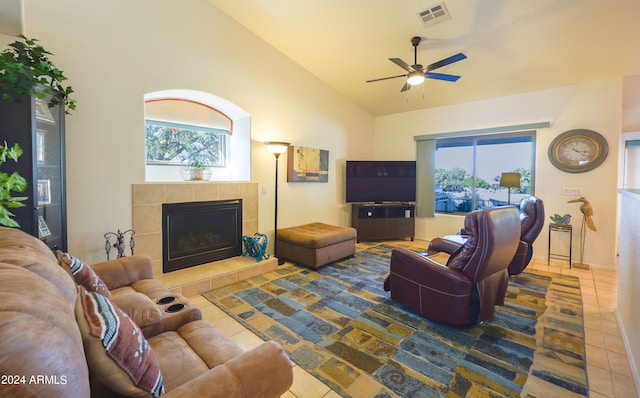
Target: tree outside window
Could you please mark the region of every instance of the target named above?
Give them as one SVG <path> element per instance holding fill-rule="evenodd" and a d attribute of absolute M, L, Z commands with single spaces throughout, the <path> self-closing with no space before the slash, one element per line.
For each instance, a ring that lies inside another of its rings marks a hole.
<path fill-rule="evenodd" d="M 197 161 L 209 166 L 225 167 L 225 148 L 228 131 L 219 129 L 150 120 L 145 120 L 146 162 L 150 164 L 185 164 Z"/>

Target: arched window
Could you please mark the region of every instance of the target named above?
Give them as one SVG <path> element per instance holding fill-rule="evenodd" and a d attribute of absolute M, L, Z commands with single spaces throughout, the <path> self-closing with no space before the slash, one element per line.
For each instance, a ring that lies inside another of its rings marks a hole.
<path fill-rule="evenodd" d="M 249 116 L 236 106 L 218 97 L 202 92 L 186 90 L 169 90 L 145 95 L 145 147 L 146 181 L 170 181 L 182 179 L 181 168 L 186 165 L 197 164 L 209 166 L 212 171 L 211 179 L 220 181 L 231 180 L 250 180 L 250 147 Z"/>

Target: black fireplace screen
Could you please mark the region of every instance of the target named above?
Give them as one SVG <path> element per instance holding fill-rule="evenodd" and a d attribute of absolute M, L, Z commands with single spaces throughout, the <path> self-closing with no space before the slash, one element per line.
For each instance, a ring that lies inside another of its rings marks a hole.
<path fill-rule="evenodd" d="M 163 269 L 164 273 L 241 255 L 242 251 L 242 199 L 232 200 L 162 204 L 163 228 Z"/>

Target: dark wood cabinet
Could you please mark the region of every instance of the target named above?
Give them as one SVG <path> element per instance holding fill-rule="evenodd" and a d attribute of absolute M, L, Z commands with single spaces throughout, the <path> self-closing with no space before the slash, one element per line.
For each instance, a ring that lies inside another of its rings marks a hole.
<path fill-rule="evenodd" d="M 19 144 L 24 152 L 17 162 L 10 160 L 3 164 L 3 172 L 10 174 L 15 170 L 28 181 L 27 190 L 22 194 L 13 194 L 29 197 L 24 203 L 26 207 L 10 210 L 16 215 L 15 219 L 20 225 L 20 229 L 34 236 L 38 237 L 53 249 L 67 250 L 65 163 L 64 106 L 60 104 L 49 107 L 51 96 L 40 99 L 24 95 L 14 95 L 14 100 L 0 99 L 0 139 L 10 145 Z"/>
<path fill-rule="evenodd" d="M 415 205 L 411 204 L 352 204 L 352 225 L 357 231 L 357 241 L 410 238 L 413 242 L 415 231 Z"/>

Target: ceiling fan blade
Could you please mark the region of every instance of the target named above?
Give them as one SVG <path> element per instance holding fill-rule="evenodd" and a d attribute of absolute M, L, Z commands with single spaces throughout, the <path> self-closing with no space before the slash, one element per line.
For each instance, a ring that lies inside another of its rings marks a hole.
<path fill-rule="evenodd" d="M 456 62 L 463 60 L 467 58 L 463 53 L 459 53 L 457 54 L 449 57 L 429 65 L 425 68 L 427 72 L 433 70 L 437 69 Z"/>
<path fill-rule="evenodd" d="M 408 72 L 411 72 L 415 70 L 412 67 L 402 60 L 398 58 L 389 58 L 390 62 L 391 61 L 402 68 Z"/>
<path fill-rule="evenodd" d="M 425 78 L 427 78 L 446 81 L 452 82 L 456 82 L 462 76 L 455 75 L 436 73 L 429 72 L 425 73 Z"/>
<path fill-rule="evenodd" d="M 381 81 L 391 79 L 402 77 L 406 77 L 406 74 L 402 74 L 402 75 L 393 76 L 381 78 L 369 80 L 365 81 L 368 83 L 370 82 L 374 82 Z"/>
<path fill-rule="evenodd" d="M 401 92 L 403 92 L 408 91 L 411 87 L 412 86 L 407 83 L 405 83 L 401 90 Z"/>

